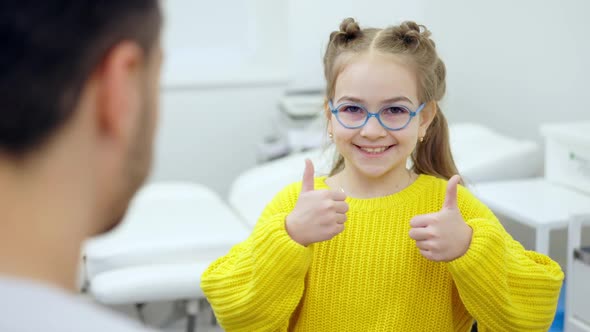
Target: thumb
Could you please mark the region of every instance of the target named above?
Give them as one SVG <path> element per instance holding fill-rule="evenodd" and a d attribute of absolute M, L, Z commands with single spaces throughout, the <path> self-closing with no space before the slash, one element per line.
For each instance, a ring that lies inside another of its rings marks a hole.
<path fill-rule="evenodd" d="M 458 188 L 457 190 L 458 185 L 462 178 L 458 175 L 454 175 L 448 182 L 447 187 L 445 199 L 443 205 L 443 209 L 456 209 L 457 207 L 457 202 Z"/>
<path fill-rule="evenodd" d="M 306 159 L 305 162 L 305 169 L 303 174 L 302 187 L 301 192 L 306 192 L 315 190 L 314 189 L 314 167 L 312 162 L 310 159 Z"/>

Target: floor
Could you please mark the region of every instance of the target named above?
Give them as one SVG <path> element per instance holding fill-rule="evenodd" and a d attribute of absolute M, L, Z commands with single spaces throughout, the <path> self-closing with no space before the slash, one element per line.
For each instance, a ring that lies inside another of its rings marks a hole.
<path fill-rule="evenodd" d="M 147 325 L 165 332 L 182 332 L 186 331 L 187 325 L 187 320 L 184 314 L 183 307 L 177 303 L 153 303 L 147 305 L 141 309 L 142 313 L 142 317 L 139 316 L 138 311 L 133 305 L 118 306 L 114 306 L 110 308 L 121 313 L 133 319 L 142 321 Z M 197 323 L 196 332 L 222 332 L 223 330 L 217 325 L 212 324 L 212 315 L 210 307 L 206 303 L 202 303 L 197 319 Z"/>
<path fill-rule="evenodd" d="M 110 308 L 127 316 L 131 319 L 142 321 L 147 325 L 163 332 L 185 332 L 187 327 L 187 320 L 184 314 L 184 307 L 182 303 L 165 302 L 161 303 L 152 303 L 147 305 L 141 309 L 142 316 L 140 316 L 136 307 L 132 305 L 118 306 L 112 306 Z M 201 302 L 200 309 L 197 318 L 197 326 L 195 332 L 223 332 L 223 329 L 217 325 L 212 323 L 212 314 L 210 306 L 205 302 Z M 563 331 L 563 318 L 561 321 L 558 320 L 550 330 L 552 332 Z M 563 295 L 560 299 L 561 308 L 563 305 Z M 563 307 L 560 313 L 563 315 Z M 475 327 L 472 331 L 478 331 Z"/>

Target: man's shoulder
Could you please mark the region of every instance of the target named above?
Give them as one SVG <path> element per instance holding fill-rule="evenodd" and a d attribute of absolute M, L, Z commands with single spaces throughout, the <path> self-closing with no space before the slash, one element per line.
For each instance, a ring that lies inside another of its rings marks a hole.
<path fill-rule="evenodd" d="M 134 321 L 102 307 L 80 296 L 74 295 L 53 287 L 35 282 L 4 278 L 0 277 L 0 304 L 0 327 L 1 331 L 27 332 L 32 331 L 60 332 L 81 331 L 96 332 L 100 331 L 119 332 L 155 332 Z"/>

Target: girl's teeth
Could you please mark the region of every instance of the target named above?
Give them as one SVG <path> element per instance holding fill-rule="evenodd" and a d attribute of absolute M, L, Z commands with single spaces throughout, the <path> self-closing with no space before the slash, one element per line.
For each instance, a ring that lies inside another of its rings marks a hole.
<path fill-rule="evenodd" d="M 370 153 L 376 153 L 374 154 L 380 153 L 386 150 L 385 146 L 380 148 L 360 148 L 364 151 Z"/>

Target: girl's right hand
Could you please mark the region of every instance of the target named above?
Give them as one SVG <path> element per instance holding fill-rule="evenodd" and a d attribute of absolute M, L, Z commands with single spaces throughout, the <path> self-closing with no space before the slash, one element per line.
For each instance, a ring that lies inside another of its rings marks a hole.
<path fill-rule="evenodd" d="M 333 190 L 314 190 L 314 168 L 312 162 L 307 158 L 303 176 L 302 187 L 298 200 L 294 209 L 286 218 L 286 230 L 293 240 L 304 246 L 307 246 L 313 243 L 325 241 L 331 239 L 343 231 L 348 209 L 348 205 L 345 201 L 346 197 L 345 193 Z"/>

